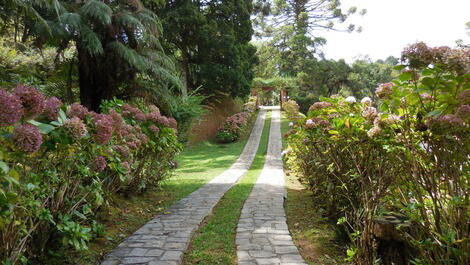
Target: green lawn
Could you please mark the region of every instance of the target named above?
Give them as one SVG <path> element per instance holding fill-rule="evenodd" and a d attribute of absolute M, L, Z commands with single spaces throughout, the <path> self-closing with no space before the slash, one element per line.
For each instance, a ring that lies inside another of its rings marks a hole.
<path fill-rule="evenodd" d="M 164 181 L 161 186 L 142 195 L 130 197 L 115 196 L 109 206 L 99 213 L 99 222 L 104 225 L 106 235 L 91 242 L 88 251 L 67 253 L 65 259 L 59 254 L 57 262 L 51 260 L 51 264 L 73 264 L 90 265 L 95 264 L 127 237 L 155 216 L 177 201 L 185 197 L 230 167 L 240 155 L 249 137 L 249 130 L 240 141 L 228 144 L 219 144 L 212 142 L 203 142 L 185 149 L 177 158 L 179 166 L 172 177 Z"/>
<path fill-rule="evenodd" d="M 270 113 L 268 113 L 258 150 L 252 165 L 248 172 L 242 177 L 236 185 L 229 190 L 219 202 L 215 208 L 212 215 L 206 218 L 203 224 L 196 233 L 192 240 L 189 250 L 185 254 L 183 264 L 190 265 L 198 264 L 201 265 L 215 265 L 219 264 L 224 265 L 236 264 L 236 247 L 235 243 L 236 229 L 242 208 L 264 166 L 266 152 L 268 143 L 270 123 Z"/>
<path fill-rule="evenodd" d="M 284 138 L 284 136 L 290 129 L 289 125 L 290 121 L 288 120 L 286 115 L 284 111 L 282 112 L 281 113 L 281 130 L 282 144 L 282 148 L 284 151 L 287 147 L 287 142 Z"/>

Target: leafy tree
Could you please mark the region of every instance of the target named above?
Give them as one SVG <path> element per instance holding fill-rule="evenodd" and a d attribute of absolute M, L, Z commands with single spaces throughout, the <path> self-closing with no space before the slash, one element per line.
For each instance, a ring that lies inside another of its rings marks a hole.
<path fill-rule="evenodd" d="M 81 1 L 56 0 L 52 1 L 41 0 L 32 2 L 14 1 L 18 9 L 31 13 L 38 14 L 31 20 L 31 16 L 25 16 L 23 23 L 25 35 L 24 40 L 31 35 L 34 39 L 37 46 L 51 45 L 57 47 L 59 54 L 68 47 L 72 46 L 76 49 L 80 90 L 80 99 L 83 105 L 97 111 L 103 99 L 109 99 L 115 96 L 128 97 L 148 88 L 140 86 L 140 80 L 150 76 L 158 85 L 180 87 L 181 83 L 176 75 L 174 63 L 164 53 L 159 38 L 162 33 L 162 28 L 159 18 L 151 11 L 145 8 L 139 0 L 99 1 L 95 0 Z M 46 23 L 35 23 L 42 20 Z"/>
<path fill-rule="evenodd" d="M 221 92 L 236 96 L 244 96 L 248 94 L 253 76 L 253 67 L 256 63 L 255 48 L 249 42 L 253 33 L 250 17 L 252 10 L 251 0 L 202 1 L 184 0 L 167 1 L 166 7 L 157 12 L 163 19 L 163 26 L 166 32 L 173 32 L 166 36 L 164 45 L 167 51 L 176 54 L 184 74 L 185 82 L 191 91 L 202 85 L 202 93 L 209 95 Z"/>

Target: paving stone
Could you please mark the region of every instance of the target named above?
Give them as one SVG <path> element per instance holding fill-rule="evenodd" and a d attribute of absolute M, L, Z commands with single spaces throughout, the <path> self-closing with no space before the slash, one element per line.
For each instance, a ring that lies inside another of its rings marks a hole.
<path fill-rule="evenodd" d="M 306 265 L 293 242 L 287 226 L 284 208 L 284 198 L 285 194 L 283 164 L 282 163 L 281 152 L 280 113 L 278 108 L 272 111 L 272 117 L 268 148 L 264 167 L 249 197 L 246 201 L 243 207 L 237 228 L 236 242 L 237 246 L 237 257 L 239 265 L 262 265 L 266 264 L 273 265 L 277 264 L 288 265 Z"/>
<path fill-rule="evenodd" d="M 161 258 L 161 260 L 167 260 L 180 261 L 182 258 L 183 252 L 181 251 L 166 251 Z"/>

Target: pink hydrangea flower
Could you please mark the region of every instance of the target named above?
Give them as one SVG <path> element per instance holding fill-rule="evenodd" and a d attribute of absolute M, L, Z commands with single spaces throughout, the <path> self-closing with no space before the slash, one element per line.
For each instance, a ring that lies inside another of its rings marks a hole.
<path fill-rule="evenodd" d="M 103 114 L 97 114 L 99 115 L 95 115 L 95 125 L 96 131 L 94 135 L 95 141 L 99 144 L 104 145 L 108 143 L 111 140 L 113 131 L 113 120 L 111 116 Z"/>
<path fill-rule="evenodd" d="M 382 83 L 384 84 L 380 84 L 378 88 L 376 89 L 375 93 L 377 96 L 378 97 L 382 99 L 389 97 L 393 92 L 392 88 L 393 86 L 393 84 L 391 83 Z"/>
<path fill-rule="evenodd" d="M 470 120 L 470 105 L 462 105 L 457 109 L 456 113 L 456 117 L 457 116 L 462 119 L 468 121 Z"/>
<path fill-rule="evenodd" d="M 89 112 L 87 108 L 83 106 L 78 103 L 73 103 L 69 108 L 67 111 L 67 116 L 70 117 L 77 117 L 83 120 L 88 113 L 89 115 Z"/>
<path fill-rule="evenodd" d="M 52 121 L 58 119 L 59 109 L 62 104 L 62 103 L 59 99 L 55 97 L 50 97 L 52 98 L 47 99 L 45 106 L 44 112 L 43 113 L 48 119 Z"/>
<path fill-rule="evenodd" d="M 82 138 L 86 136 L 88 132 L 86 127 L 82 120 L 81 119 L 77 117 L 72 117 L 74 118 L 68 119 L 64 122 L 64 127 L 67 128 L 73 138 L 78 139 Z"/>
<path fill-rule="evenodd" d="M 377 109 L 374 107 L 365 107 L 362 113 L 362 115 L 365 119 L 373 121 L 378 115 Z"/>
<path fill-rule="evenodd" d="M 459 94 L 458 98 L 461 104 L 466 105 L 470 105 L 470 90 L 465 90 Z"/>
<path fill-rule="evenodd" d="M 118 153 L 124 158 L 130 157 L 129 156 L 130 152 L 128 147 L 126 146 L 121 145 L 117 145 L 112 148 Z"/>
<path fill-rule="evenodd" d="M 369 97 L 364 97 L 361 101 L 361 103 L 365 105 L 365 106 L 369 106 L 372 105 L 372 99 Z"/>
<path fill-rule="evenodd" d="M 370 138 L 373 138 L 377 136 L 381 133 L 382 129 L 378 126 L 376 126 L 372 127 L 369 131 L 368 129 L 367 134 Z"/>
<path fill-rule="evenodd" d="M 121 163 L 121 166 L 126 170 L 126 174 L 130 172 L 131 170 L 131 168 L 129 162 L 125 161 Z"/>
<path fill-rule="evenodd" d="M 30 153 L 35 152 L 39 150 L 43 141 L 41 133 L 37 127 L 30 124 L 21 124 L 14 129 L 12 138 L 19 150 Z"/>
<path fill-rule="evenodd" d="M 14 124 L 20 120 L 23 113 L 23 110 L 20 98 L 16 95 L 0 89 L 0 104 L 1 108 L 0 115 L 0 126 L 6 126 Z"/>
<path fill-rule="evenodd" d="M 169 126 L 171 128 L 177 129 L 177 121 L 173 118 L 168 118 Z"/>
<path fill-rule="evenodd" d="M 153 133 L 157 134 L 160 130 L 157 126 L 153 125 L 149 126 L 149 128 Z"/>
<path fill-rule="evenodd" d="M 327 108 L 332 106 L 332 104 L 328 102 L 316 102 L 310 106 L 309 111 L 319 110 L 322 109 Z"/>
<path fill-rule="evenodd" d="M 101 156 L 97 156 L 92 162 L 92 166 L 91 164 L 92 171 L 93 170 L 97 172 L 101 172 L 105 170 L 107 166 L 107 163 L 105 157 Z"/>
<path fill-rule="evenodd" d="M 44 110 L 46 104 L 44 95 L 39 91 L 37 89 L 30 86 L 18 85 L 14 90 L 14 94 L 16 94 L 20 99 L 23 107 L 25 119 L 31 119 L 41 114 Z"/>

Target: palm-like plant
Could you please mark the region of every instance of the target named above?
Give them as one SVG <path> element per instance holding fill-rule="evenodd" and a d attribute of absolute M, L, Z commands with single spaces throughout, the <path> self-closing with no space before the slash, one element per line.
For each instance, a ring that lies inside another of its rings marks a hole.
<path fill-rule="evenodd" d="M 181 82 L 177 76 L 175 66 L 170 58 L 166 56 L 159 41 L 162 31 L 162 27 L 158 17 L 152 12 L 145 8 L 139 0 L 31 0 L 27 1 L 11 0 L 18 6 L 34 14 L 33 20 L 43 23 L 31 23 L 32 31 L 38 45 L 47 44 L 57 46 L 59 52 L 73 45 L 77 52 L 81 103 L 92 109 L 97 111 L 102 100 L 118 96 L 124 97 L 136 93 L 140 88 L 136 78 L 140 75 L 150 76 L 162 85 L 181 87 Z"/>

